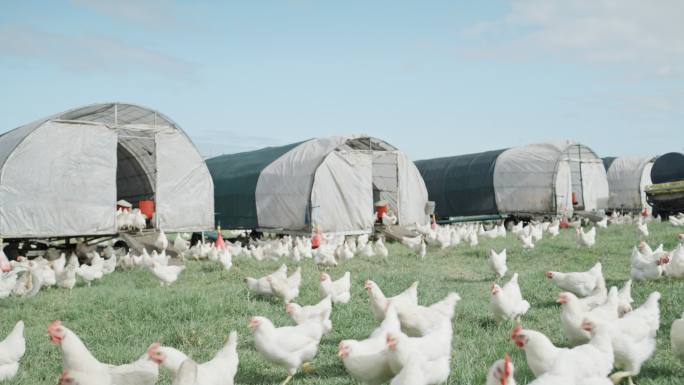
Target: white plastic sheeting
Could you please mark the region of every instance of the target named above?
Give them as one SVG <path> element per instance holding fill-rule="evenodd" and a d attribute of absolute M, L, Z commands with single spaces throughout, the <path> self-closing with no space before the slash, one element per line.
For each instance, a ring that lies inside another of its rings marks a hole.
<path fill-rule="evenodd" d="M 157 219 L 166 231 L 206 230 L 213 227 L 213 183 L 206 167 L 193 144 L 181 129 L 158 112 L 133 104 L 105 103 L 73 109 L 12 130 L 0 136 L 0 236 L 22 238 L 116 234 L 117 167 L 127 168 L 126 175 L 135 177 L 129 183 L 133 192 L 141 180 L 149 181 L 156 204 Z M 118 146 L 123 146 L 130 155 L 127 159 L 117 159 Z M 127 175 L 136 170 L 140 175 Z"/>
<path fill-rule="evenodd" d="M 264 169 L 259 176 L 255 194 L 258 222 L 260 228 L 293 231 L 306 231 L 311 225 L 317 225 L 324 232 L 348 233 L 371 232 L 373 228 L 373 213 L 374 209 L 373 184 L 382 180 L 382 187 L 396 201 L 394 209 L 398 213 L 400 224 L 428 223 L 428 218 L 425 212 L 427 193 L 423 180 L 414 164 L 402 153 L 383 142 L 372 138 L 367 149 L 359 139 L 369 138 L 362 135 L 352 135 L 310 140 L 301 144 L 280 157 Z M 375 160 L 380 160 L 378 169 L 374 168 Z M 389 172 L 395 166 L 397 171 Z M 380 179 L 376 179 L 376 170 Z M 390 177 L 396 178 L 392 183 Z M 399 191 L 392 192 L 392 188 Z"/>
<path fill-rule="evenodd" d="M 552 144 L 533 144 L 525 146 L 512 148 L 503 152 L 497 159 L 494 171 L 494 187 L 497 206 L 500 212 L 505 213 L 523 212 L 532 213 L 557 213 L 555 188 L 556 172 L 560 154 L 557 147 Z"/>
<path fill-rule="evenodd" d="M 614 159 L 607 171 L 607 175 L 610 189 L 610 196 L 608 206 L 611 209 L 640 211 L 651 206 L 647 204 L 644 190 L 646 186 L 652 184 L 650 174 L 654 159 L 653 157 L 619 157 Z"/>
<path fill-rule="evenodd" d="M 563 142 L 535 144 L 512 148 L 503 152 L 497 159 L 494 171 L 494 186 L 496 203 L 500 213 L 555 213 L 559 215 L 571 215 L 573 211 L 572 198 L 573 191 L 580 202 L 580 209 L 588 211 L 606 208 L 608 197 L 608 185 L 601 160 L 588 148 L 570 141 Z"/>
<path fill-rule="evenodd" d="M 88 234 L 111 234 L 116 232 L 116 221 L 114 213 L 116 198 L 116 152 L 117 134 L 103 124 L 75 123 L 64 123 L 56 121 L 50 121 L 34 129 L 11 151 L 2 169 L 0 188 L 0 232 L 5 238 L 22 236 L 49 237 Z"/>
<path fill-rule="evenodd" d="M 311 140 L 304 143 L 291 150 L 266 167 L 262 172 L 258 180 L 255 195 L 257 214 L 259 226 L 263 228 L 288 229 L 298 230 L 303 229 L 306 223 L 315 171 L 323 161 L 328 154 L 345 141 L 344 137 L 339 137 Z"/>
<path fill-rule="evenodd" d="M 399 199 L 399 208 L 398 219 L 399 223 L 405 225 L 424 224 L 429 222 L 429 218 L 426 212 L 426 208 L 428 200 L 428 192 L 424 181 L 419 171 L 413 162 L 403 153 L 398 153 L 398 175 L 399 189 L 398 193 Z"/>
<path fill-rule="evenodd" d="M 559 161 L 556 173 L 555 190 L 556 198 L 556 214 L 570 216 L 574 213 L 573 212 L 572 193 L 571 189 L 572 183 L 570 166 L 567 161 L 562 160 Z"/>
<path fill-rule="evenodd" d="M 209 172 L 197 150 L 180 131 L 170 128 L 159 131 L 156 135 L 157 182 L 156 199 L 158 228 L 168 231 L 199 231 L 206 230 L 212 227 L 214 219 L 213 183 Z"/>
<path fill-rule="evenodd" d="M 311 211 L 312 223 L 316 224 L 327 232 L 346 232 L 353 229 L 368 232 L 372 231 L 374 222 L 370 214 L 374 210 L 372 198 L 373 194 L 372 185 L 372 154 L 353 151 L 333 151 L 325 159 L 316 172 L 311 195 Z"/>

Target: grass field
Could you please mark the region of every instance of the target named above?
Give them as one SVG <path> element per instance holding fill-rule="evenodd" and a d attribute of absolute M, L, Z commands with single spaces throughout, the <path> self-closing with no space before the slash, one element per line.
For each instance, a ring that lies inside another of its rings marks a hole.
<path fill-rule="evenodd" d="M 88 288 L 80 284 L 70 293 L 56 289 L 45 290 L 32 299 L 12 298 L 1 300 L 0 334 L 4 337 L 19 319 L 26 322 L 27 351 L 17 377 L 7 384 L 55 384 L 61 371 L 61 357 L 57 346 L 50 344 L 46 336 L 46 326 L 58 318 L 79 335 L 97 358 L 104 362 L 117 364 L 135 361 L 154 340 L 181 349 L 200 362 L 210 358 L 221 347 L 230 330 L 238 330 L 240 362 L 236 384 L 279 384 L 285 377 L 284 370 L 270 365 L 255 350 L 247 325 L 250 315 L 264 315 L 280 326 L 291 324 L 280 302 L 250 298 L 242 280 L 245 275 L 260 276 L 276 269 L 281 262 L 259 262 L 237 258 L 229 273 L 210 262 L 192 262 L 174 285 L 162 288 L 148 271 L 115 272 Z M 331 315 L 335 330 L 324 338 L 314 363 L 316 374 L 298 374 L 292 383 L 328 385 L 355 384 L 345 371 L 336 354 L 339 339 L 363 339 L 377 326 L 371 315 L 363 285 L 364 279 L 371 278 L 389 295 L 394 295 L 418 279 L 420 304 L 431 304 L 453 291 L 460 293 L 462 300 L 457 307 L 454 321 L 453 360 L 449 384 L 484 384 L 489 365 L 509 351 L 516 366 L 516 379 L 521 385 L 531 381 L 532 375 L 525 363 L 524 354 L 508 339 L 513 323 L 497 325 L 489 314 L 489 286 L 493 278 L 486 262 L 487 250 L 508 247 L 508 279 L 513 272 L 519 272 L 522 291 L 533 307 L 523 319 L 523 326 L 544 332 L 558 345 L 567 345 L 559 321 L 560 308 L 555 302 L 558 291 L 543 275 L 544 270 L 575 271 L 589 269 L 597 259 L 602 262 L 607 285 L 621 285 L 629 276 L 630 249 L 639 241 L 633 226 L 613 226 L 598 232 L 597 243 L 593 250 L 577 249 L 573 232 L 564 230 L 557 239 L 543 239 L 532 252 L 524 252 L 511 233 L 506 239 L 482 240 L 480 247 L 461 246 L 443 251 L 431 248 L 425 260 L 419 260 L 402 245 L 391 245 L 388 262 L 358 258 L 327 270 L 335 279 L 348 270 L 352 273 L 352 301 L 347 305 L 336 307 Z M 684 367 L 671 355 L 669 341 L 670 324 L 684 311 L 684 280 L 664 279 L 656 282 L 634 283 L 632 293 L 638 307 L 653 290 L 661 291 L 661 326 L 656 354 L 645 365 L 636 380 L 637 384 L 680 385 L 684 382 Z M 309 260 L 302 264 L 303 282 L 298 304 L 311 304 L 319 300 L 318 285 L 319 269 Z M 676 229 L 668 224 L 651 224 L 650 244 L 664 243 L 669 250 L 676 245 Z M 159 384 L 171 384 L 168 374 L 163 372 Z"/>

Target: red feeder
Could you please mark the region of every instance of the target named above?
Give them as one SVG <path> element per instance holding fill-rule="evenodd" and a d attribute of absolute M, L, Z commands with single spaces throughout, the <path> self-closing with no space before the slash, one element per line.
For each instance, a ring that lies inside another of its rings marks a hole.
<path fill-rule="evenodd" d="M 569 223 L 567 218 L 565 217 L 563 217 L 560 221 L 559 227 L 563 229 L 567 229 L 569 227 Z"/>
<path fill-rule="evenodd" d="M 319 246 L 320 248 L 321 240 L 321 236 L 320 231 L 317 227 L 311 239 L 311 245 L 312 249 L 317 249 Z"/>
<path fill-rule="evenodd" d="M 576 192 L 572 192 L 572 203 L 573 205 L 577 205 L 578 203 L 577 196 Z"/>
<path fill-rule="evenodd" d="M 222 237 L 221 229 L 222 228 L 218 227 L 217 232 L 217 239 L 215 243 L 216 248 L 221 249 L 222 249 L 226 246 Z"/>
<path fill-rule="evenodd" d="M 139 208 L 140 210 L 147 218 L 151 220 L 154 214 L 155 210 L 154 201 L 152 200 L 140 200 L 139 203 Z"/>
<path fill-rule="evenodd" d="M 376 221 L 381 221 L 383 216 L 388 213 L 388 203 L 385 201 L 380 201 L 376 203 L 375 202 Z"/>

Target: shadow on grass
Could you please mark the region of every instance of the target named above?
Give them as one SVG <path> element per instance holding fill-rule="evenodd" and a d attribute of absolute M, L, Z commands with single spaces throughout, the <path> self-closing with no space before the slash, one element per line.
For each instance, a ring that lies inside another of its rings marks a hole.
<path fill-rule="evenodd" d="M 535 308 L 559 308 L 560 310 L 560 305 L 554 300 L 550 301 L 539 302 L 535 304 Z"/>
<path fill-rule="evenodd" d="M 452 283 L 489 283 L 496 282 L 494 278 L 476 278 L 454 277 L 450 277 L 444 280 L 445 282 Z"/>
<path fill-rule="evenodd" d="M 256 385 L 271 384 L 279 384 L 283 382 L 287 376 L 286 370 L 282 368 L 282 376 L 269 374 L 265 375 L 259 371 L 260 367 L 244 368 L 241 367 L 236 376 L 235 382 L 241 384 L 252 384 Z M 299 370 L 292 380 L 295 384 L 297 380 L 301 380 L 306 378 L 325 379 L 341 378 L 342 377 L 348 378 L 348 374 L 344 370 L 341 364 L 330 364 L 321 366 L 317 366 L 314 359 L 313 367 L 315 371 L 309 375 Z"/>
<path fill-rule="evenodd" d="M 499 325 L 493 318 L 481 318 L 478 322 L 479 326 L 485 329 L 496 329 L 500 326 Z"/>

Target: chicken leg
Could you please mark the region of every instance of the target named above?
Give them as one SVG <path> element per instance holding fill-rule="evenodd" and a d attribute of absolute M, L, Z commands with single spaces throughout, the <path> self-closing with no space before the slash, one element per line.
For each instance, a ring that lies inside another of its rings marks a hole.
<path fill-rule="evenodd" d="M 626 371 L 621 371 L 623 372 L 617 372 L 611 375 L 610 378 L 612 382 L 616 385 L 620 383 L 624 378 L 628 378 L 628 384 L 630 385 L 634 385 L 632 377 L 634 373 Z"/>
<path fill-rule="evenodd" d="M 290 374 L 284 381 L 281 385 L 286 385 L 292 380 L 293 376 L 293 375 Z"/>

